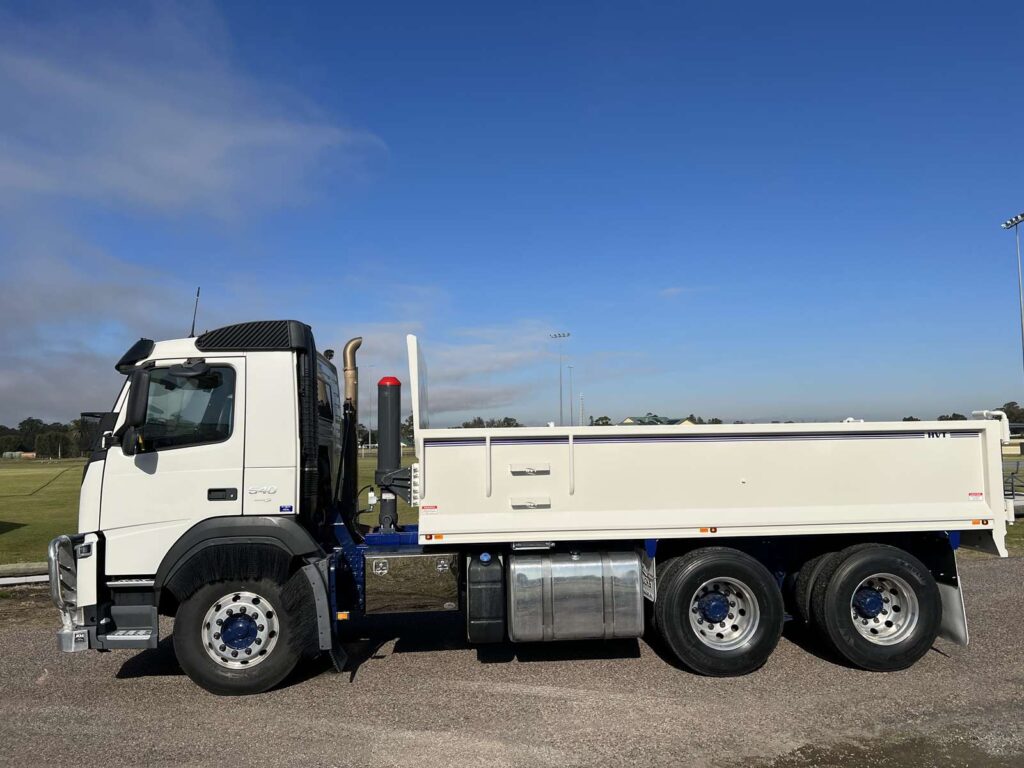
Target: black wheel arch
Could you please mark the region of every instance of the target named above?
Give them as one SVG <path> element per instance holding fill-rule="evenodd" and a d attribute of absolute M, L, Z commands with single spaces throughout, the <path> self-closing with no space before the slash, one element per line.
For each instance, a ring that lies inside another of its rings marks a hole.
<path fill-rule="evenodd" d="M 197 584 L 209 579 L 211 574 L 233 577 L 268 574 L 286 578 L 308 559 L 323 556 L 323 550 L 306 529 L 292 517 L 278 516 L 233 516 L 201 520 L 181 536 L 164 556 L 154 578 L 155 601 L 164 615 L 173 615 L 178 603 L 193 592 Z"/>

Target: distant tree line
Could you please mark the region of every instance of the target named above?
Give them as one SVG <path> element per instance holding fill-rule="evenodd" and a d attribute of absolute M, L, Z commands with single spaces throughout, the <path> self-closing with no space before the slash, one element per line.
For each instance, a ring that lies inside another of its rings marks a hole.
<path fill-rule="evenodd" d="M 62 456 L 69 457 L 85 455 L 91 447 L 85 443 L 91 438 L 83 427 L 82 419 L 75 419 L 67 423 L 55 422 L 46 423 L 34 416 L 22 420 L 15 428 L 0 424 L 0 453 L 13 452 L 35 452 L 38 457 L 47 458 Z M 485 419 L 477 416 L 458 425 L 463 428 L 486 428 L 519 427 L 525 426 L 514 417 L 507 417 Z M 1008 420 L 1013 423 L 1024 423 L 1024 407 L 1011 400 L 998 408 L 1007 414 Z M 376 430 L 370 431 L 364 424 L 357 424 L 358 443 L 376 442 Z M 408 444 L 413 441 L 413 418 L 411 413 L 401 425 L 401 439 Z M 725 423 L 719 418 L 704 419 L 692 413 L 686 418 L 694 424 L 718 425 Z M 589 418 L 590 426 L 611 426 L 615 424 L 610 417 L 603 415 Z M 957 411 L 937 416 L 938 421 L 956 421 L 969 419 Z M 917 416 L 904 416 L 903 422 L 921 421 Z M 746 423 L 738 420 L 732 424 Z"/>
<path fill-rule="evenodd" d="M 525 426 L 512 417 L 503 417 L 499 419 L 488 419 L 486 420 L 479 416 L 472 419 L 461 424 L 461 428 L 508 428 Z"/>
<path fill-rule="evenodd" d="M 37 418 L 30 417 L 23 420 L 15 427 L 0 425 L 0 453 L 13 452 L 35 452 L 38 457 L 73 457 L 81 455 L 88 450 L 89 446 L 83 445 L 84 437 L 81 419 L 75 419 L 68 423 L 54 422 L 46 423 Z"/>
<path fill-rule="evenodd" d="M 1014 423 L 1024 423 L 1024 407 L 1020 406 L 1016 401 L 1010 401 L 995 409 L 1000 410 L 1005 413 L 1009 422 Z M 942 414 L 937 417 L 937 421 L 953 421 L 968 420 L 968 416 L 957 412 L 954 412 L 946 414 Z M 920 419 L 914 416 L 907 416 L 903 418 L 903 422 L 911 422 L 920 421 Z"/>

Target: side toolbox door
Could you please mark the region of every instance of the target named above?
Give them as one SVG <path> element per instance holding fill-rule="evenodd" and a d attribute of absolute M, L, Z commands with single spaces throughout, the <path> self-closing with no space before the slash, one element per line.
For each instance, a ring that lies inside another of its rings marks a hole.
<path fill-rule="evenodd" d="M 242 514 L 242 506 L 245 429 L 245 357 L 204 357 L 209 370 L 197 376 L 176 376 L 171 366 L 184 360 L 159 361 L 151 371 L 146 423 L 141 429 L 140 451 L 129 456 L 116 446 L 108 450 L 100 507 L 100 524 L 106 539 L 104 568 L 107 576 L 141 576 L 155 573 L 164 555 L 182 533 L 204 518 Z"/>

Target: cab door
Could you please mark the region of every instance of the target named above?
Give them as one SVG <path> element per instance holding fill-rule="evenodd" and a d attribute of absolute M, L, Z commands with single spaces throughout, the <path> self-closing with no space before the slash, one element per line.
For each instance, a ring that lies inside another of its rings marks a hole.
<path fill-rule="evenodd" d="M 100 506 L 100 525 L 105 537 L 106 575 L 141 576 L 154 574 L 167 551 L 183 532 L 205 518 L 241 514 L 245 434 L 245 360 L 244 356 L 203 358 L 209 369 L 199 375 L 171 367 L 185 360 L 158 361 L 151 369 L 146 421 L 140 430 L 139 451 L 129 456 L 116 446 L 108 450 Z"/>

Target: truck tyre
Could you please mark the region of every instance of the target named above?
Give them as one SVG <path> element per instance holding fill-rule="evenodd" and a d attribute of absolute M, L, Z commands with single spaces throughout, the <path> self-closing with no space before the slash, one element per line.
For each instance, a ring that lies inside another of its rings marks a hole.
<path fill-rule="evenodd" d="M 812 621 L 810 606 L 810 601 L 814 585 L 818 580 L 821 572 L 829 560 L 839 554 L 834 552 L 827 552 L 810 559 L 799 569 L 794 583 L 792 595 L 793 599 L 793 614 L 803 625 L 810 625 Z"/>
<path fill-rule="evenodd" d="M 709 547 L 696 550 L 673 560 L 660 573 L 655 608 L 656 626 L 668 646 L 681 662 L 697 673 L 710 676 L 735 676 L 749 673 L 762 666 L 776 646 L 782 631 L 784 608 L 781 590 L 770 572 L 754 558 L 735 549 L 720 547 Z"/>
<path fill-rule="evenodd" d="M 938 635 L 941 619 L 941 599 L 934 577 L 916 557 L 896 547 L 875 544 L 855 546 L 844 550 L 828 562 L 814 586 L 811 599 L 813 621 L 819 632 L 838 654 L 854 665 L 872 671 L 894 671 L 909 667 L 930 649 Z"/>
<path fill-rule="evenodd" d="M 263 692 L 275 686 L 292 671 L 302 652 L 292 640 L 293 623 L 282 598 L 282 585 L 270 579 L 230 580 L 205 585 L 181 603 L 176 613 L 173 631 L 174 649 L 180 665 L 191 679 L 206 690 L 219 695 L 243 695 Z"/>

